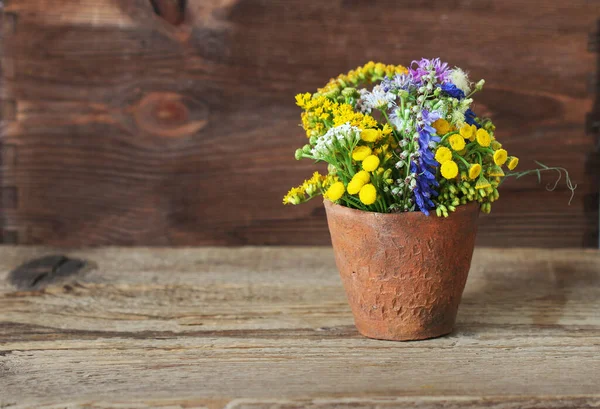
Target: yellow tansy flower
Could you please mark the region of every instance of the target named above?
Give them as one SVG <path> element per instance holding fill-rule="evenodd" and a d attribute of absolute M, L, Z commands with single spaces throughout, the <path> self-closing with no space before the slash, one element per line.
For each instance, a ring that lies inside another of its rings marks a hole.
<path fill-rule="evenodd" d="M 476 137 L 476 133 L 478 128 L 474 125 L 471 125 L 472 133 L 470 138 L 468 139 L 472 142 L 475 141 Z"/>
<path fill-rule="evenodd" d="M 353 195 L 358 193 L 365 184 L 365 183 L 362 179 L 358 178 L 355 176 L 349 183 L 347 187 L 347 191 L 348 193 Z"/>
<path fill-rule="evenodd" d="M 476 163 L 477 164 L 472 164 L 469 168 L 469 177 L 472 181 L 473 180 L 479 176 L 481 172 L 482 168 L 480 164 Z"/>
<path fill-rule="evenodd" d="M 460 128 L 459 132 L 462 137 L 466 139 L 468 139 L 472 141 L 474 139 L 470 139 L 474 136 L 474 132 L 473 130 L 469 124 L 465 124 Z"/>
<path fill-rule="evenodd" d="M 436 130 L 436 131 L 439 136 L 443 136 L 449 132 L 451 127 L 449 123 L 445 119 L 441 118 L 432 123 L 432 125 Z"/>
<path fill-rule="evenodd" d="M 329 188 L 325 194 L 326 198 L 332 201 L 336 201 L 340 199 L 343 195 L 345 192 L 345 188 L 343 183 L 338 181 L 338 182 L 333 183 Z"/>
<path fill-rule="evenodd" d="M 519 161 L 518 157 L 516 157 L 512 156 L 508 158 L 508 166 L 507 164 L 508 169 L 512 171 L 513 170 L 518 166 Z"/>
<path fill-rule="evenodd" d="M 354 175 L 353 179 L 356 178 L 360 179 L 364 182 L 363 184 L 369 183 L 370 181 L 370 176 L 368 172 L 363 170 L 360 171 Z"/>
<path fill-rule="evenodd" d="M 375 129 L 364 129 L 361 133 L 360 137 L 363 141 L 368 142 L 375 142 L 379 139 L 381 134 L 379 130 Z"/>
<path fill-rule="evenodd" d="M 445 162 L 441 165 L 441 172 L 443 177 L 447 179 L 451 179 L 455 178 L 458 174 L 458 167 L 455 161 L 450 160 Z"/>
<path fill-rule="evenodd" d="M 463 137 L 459 134 L 455 134 L 451 136 L 450 135 L 449 142 L 453 150 L 458 151 L 462 151 L 465 147 L 465 141 Z"/>
<path fill-rule="evenodd" d="M 451 150 L 446 147 L 441 146 L 437 150 L 435 156 L 436 161 L 437 161 L 441 164 L 452 159 L 452 154 Z"/>
<path fill-rule="evenodd" d="M 369 183 L 370 184 L 365 184 L 361 189 L 359 193 L 359 198 L 362 203 L 366 205 L 370 205 L 374 203 L 376 200 L 377 196 L 376 189 L 374 185 Z"/>
<path fill-rule="evenodd" d="M 493 159 L 495 164 L 499 166 L 503 165 L 506 162 L 507 158 L 507 151 L 504 149 L 500 149 L 495 152 L 494 151 Z"/>
<path fill-rule="evenodd" d="M 481 128 L 477 130 L 476 135 L 476 139 L 479 144 L 483 147 L 487 147 L 489 146 L 491 142 L 491 138 L 488 132 L 484 129 Z"/>
<path fill-rule="evenodd" d="M 380 161 L 378 157 L 374 155 L 369 155 L 363 160 L 362 165 L 364 171 L 370 172 L 374 171 L 378 168 Z"/>
<path fill-rule="evenodd" d="M 371 155 L 372 151 L 370 147 L 364 146 L 358 146 L 353 150 L 352 154 L 352 158 L 356 161 L 361 161 L 363 160 L 370 155 Z"/>

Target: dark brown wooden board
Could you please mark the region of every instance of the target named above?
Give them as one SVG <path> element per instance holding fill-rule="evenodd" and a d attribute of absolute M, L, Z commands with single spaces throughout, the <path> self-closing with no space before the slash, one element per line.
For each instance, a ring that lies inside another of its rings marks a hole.
<path fill-rule="evenodd" d="M 325 244 L 329 239 L 321 203 L 292 208 L 281 206 L 281 195 L 312 173 L 313 164 L 293 160 L 293 151 L 305 141 L 293 95 L 318 88 L 331 77 L 371 60 L 402 64 L 423 56 L 437 56 L 469 70 L 473 79 L 486 78 L 487 84 L 477 103 L 477 112 L 494 117 L 500 137 L 509 151 L 521 157 L 522 168 L 534 166 L 533 160 L 567 167 L 579 187 L 571 206 L 564 185 L 551 193 L 535 177 L 507 182 L 491 215 L 482 217 L 479 244 L 498 246 L 580 247 L 596 245 L 598 236 L 598 164 L 593 135 L 586 133 L 586 116 L 594 110 L 597 56 L 590 42 L 600 15 L 600 2 L 585 0 L 499 0 L 327 1 L 187 0 L 183 22 L 176 26 L 156 15 L 150 0 L 5 0 L 2 19 L 0 96 L 2 160 L 0 175 L 2 212 L 0 228 L 4 242 L 24 244 L 72 245 L 178 245 Z"/>

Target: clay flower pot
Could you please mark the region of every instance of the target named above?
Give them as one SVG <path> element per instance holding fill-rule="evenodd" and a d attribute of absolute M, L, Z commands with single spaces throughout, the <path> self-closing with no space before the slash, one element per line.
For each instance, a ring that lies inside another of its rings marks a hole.
<path fill-rule="evenodd" d="M 425 215 L 420 212 L 385 214 L 361 211 L 341 206 L 325 200 L 326 213 L 337 264 L 358 331 L 365 336 L 378 339 L 395 340 L 418 340 L 441 336 L 450 333 L 453 329 L 458 308 L 466 282 L 474 248 L 479 207 L 475 202 L 461 206 L 447 218 Z"/>

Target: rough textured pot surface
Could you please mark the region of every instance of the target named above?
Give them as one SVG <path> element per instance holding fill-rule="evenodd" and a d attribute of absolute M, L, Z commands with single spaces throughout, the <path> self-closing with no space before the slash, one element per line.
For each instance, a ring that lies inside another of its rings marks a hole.
<path fill-rule="evenodd" d="M 385 214 L 360 211 L 341 206 L 325 200 L 326 213 L 337 264 L 359 332 L 367 337 L 391 340 L 417 340 L 441 336 L 452 331 L 469 270 L 474 248 L 479 208 L 477 202 L 461 206 L 447 218 L 425 215 L 420 212 Z"/>

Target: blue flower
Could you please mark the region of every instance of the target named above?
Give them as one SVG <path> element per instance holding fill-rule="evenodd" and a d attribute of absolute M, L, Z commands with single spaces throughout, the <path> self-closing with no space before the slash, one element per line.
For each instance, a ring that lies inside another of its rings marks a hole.
<path fill-rule="evenodd" d="M 455 85 L 454 84 L 450 82 L 446 82 L 441 85 L 441 87 L 442 91 L 454 98 L 456 98 L 459 100 L 463 99 L 465 97 L 465 93 Z"/>
<path fill-rule="evenodd" d="M 440 142 L 440 137 L 436 135 L 436 130 L 430 125 L 442 116 L 437 112 L 430 112 L 424 109 L 422 112 L 422 122 L 421 127 L 418 131 L 418 156 L 416 160 L 411 161 L 411 172 L 416 174 L 416 185 L 413 191 L 416 205 L 424 214 L 429 215 L 429 210 L 433 209 L 435 205 L 431 199 L 439 194 L 435 189 L 439 185 L 435 177 L 435 170 L 439 164 L 435 159 L 434 154 L 430 148 L 431 142 Z"/>
<path fill-rule="evenodd" d="M 478 128 L 481 128 L 481 125 L 477 122 L 475 121 L 476 115 L 470 108 L 466 110 L 465 115 L 465 122 L 470 125 L 474 125 Z"/>

